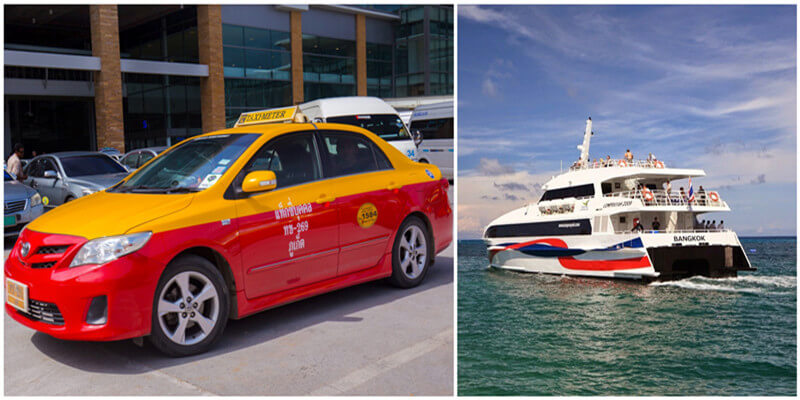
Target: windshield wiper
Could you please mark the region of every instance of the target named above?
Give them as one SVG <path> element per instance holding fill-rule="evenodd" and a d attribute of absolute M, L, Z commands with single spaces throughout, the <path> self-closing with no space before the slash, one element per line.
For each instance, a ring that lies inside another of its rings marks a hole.
<path fill-rule="evenodd" d="M 175 188 L 167 189 L 166 188 L 165 193 L 187 193 L 198 192 L 202 190 L 202 189 L 197 188 L 185 187 L 177 187 Z"/>

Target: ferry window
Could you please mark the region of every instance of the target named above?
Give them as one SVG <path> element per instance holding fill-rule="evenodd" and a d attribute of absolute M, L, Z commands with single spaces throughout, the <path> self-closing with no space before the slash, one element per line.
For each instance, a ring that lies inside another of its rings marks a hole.
<path fill-rule="evenodd" d="M 587 184 L 578 186 L 549 190 L 544 193 L 540 201 L 568 198 L 590 197 L 594 195 L 595 193 L 593 184 Z"/>
<path fill-rule="evenodd" d="M 537 236 L 568 235 L 586 235 L 591 234 L 591 225 L 589 219 L 580 219 L 578 220 L 571 220 L 544 222 L 498 225 L 493 226 L 488 229 L 485 236 L 489 238 L 500 237 L 533 237 Z"/>
<path fill-rule="evenodd" d="M 443 118 L 441 119 L 437 119 L 413 121 L 410 128 L 411 132 L 416 132 L 418 129 L 422 134 L 424 139 L 453 139 L 453 118 Z"/>
<path fill-rule="evenodd" d="M 604 195 L 612 192 L 612 184 L 610 183 L 605 182 L 601 184 L 602 193 L 604 194 Z"/>
<path fill-rule="evenodd" d="M 325 176 L 330 177 L 348 175 L 390 169 L 391 167 L 385 155 L 369 140 L 359 135 L 338 133 L 321 133 L 322 143 L 322 152 L 326 160 L 325 165 Z"/>
<path fill-rule="evenodd" d="M 626 222 L 626 217 L 622 216 L 619 219 L 621 224 L 627 223 Z"/>
<path fill-rule="evenodd" d="M 619 182 L 615 182 L 614 184 L 614 188 L 616 189 L 620 189 L 621 187 L 621 183 Z"/>

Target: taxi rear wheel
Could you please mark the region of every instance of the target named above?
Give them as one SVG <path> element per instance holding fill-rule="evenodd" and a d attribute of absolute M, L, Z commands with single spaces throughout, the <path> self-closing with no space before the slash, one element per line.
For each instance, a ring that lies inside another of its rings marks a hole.
<path fill-rule="evenodd" d="M 197 354 L 207 351 L 221 336 L 228 319 L 229 311 L 229 294 L 223 276 L 207 259 L 193 255 L 186 255 L 174 260 L 166 269 L 159 281 L 154 298 L 150 342 L 163 353 L 178 357 Z"/>
<path fill-rule="evenodd" d="M 419 285 L 424 279 L 432 263 L 433 257 L 433 241 L 424 222 L 417 217 L 411 216 L 403 222 L 395 238 L 392 253 L 392 274 L 388 281 L 393 285 L 404 288 L 410 288 Z"/>

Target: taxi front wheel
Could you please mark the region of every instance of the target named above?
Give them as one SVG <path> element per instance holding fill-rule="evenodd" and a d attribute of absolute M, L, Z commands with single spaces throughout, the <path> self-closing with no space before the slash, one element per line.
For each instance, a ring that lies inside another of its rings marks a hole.
<path fill-rule="evenodd" d="M 405 220 L 398 231 L 393 245 L 392 256 L 392 274 L 388 281 L 393 285 L 404 288 L 410 288 L 419 285 L 423 280 L 432 262 L 433 242 L 423 221 L 413 215 Z"/>
<path fill-rule="evenodd" d="M 159 281 L 154 298 L 150 342 L 161 351 L 171 356 L 179 357 L 197 354 L 207 351 L 221 336 L 229 316 L 229 294 L 223 276 L 207 259 L 193 255 L 186 255 L 176 259 L 168 266 Z"/>

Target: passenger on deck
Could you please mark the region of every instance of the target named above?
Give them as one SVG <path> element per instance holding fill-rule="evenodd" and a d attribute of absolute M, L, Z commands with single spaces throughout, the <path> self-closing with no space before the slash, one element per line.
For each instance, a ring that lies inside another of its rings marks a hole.
<path fill-rule="evenodd" d="M 713 220 L 710 224 L 708 229 L 713 231 L 717 229 L 715 222 L 717 221 Z"/>
<path fill-rule="evenodd" d="M 645 229 L 644 228 L 640 222 L 639 218 L 634 218 L 633 223 L 634 224 L 632 230 L 632 231 L 637 232 L 641 232 Z"/>
<path fill-rule="evenodd" d="M 629 148 L 628 150 L 627 148 L 625 155 L 624 156 L 627 162 L 630 164 L 633 162 L 633 155 Z"/>
<path fill-rule="evenodd" d="M 724 226 L 724 222 L 722 219 L 717 227 L 718 228 L 716 229 L 721 231 L 725 229 Z"/>
<path fill-rule="evenodd" d="M 606 167 L 611 167 L 612 165 L 612 161 L 609 154 L 608 156 L 607 154 L 606 163 Z"/>
<path fill-rule="evenodd" d="M 665 184 L 664 183 L 666 196 L 668 202 L 670 203 L 672 202 L 671 195 L 671 189 L 672 191 L 671 183 L 668 179 Z"/>
<path fill-rule="evenodd" d="M 699 188 L 698 192 L 699 200 L 700 205 L 704 205 L 703 206 L 707 205 L 706 200 L 706 193 L 702 185 L 700 185 Z"/>
<path fill-rule="evenodd" d="M 653 221 L 652 224 L 652 230 L 657 231 L 660 229 L 660 223 L 658 220 L 657 216 L 655 216 Z"/>
<path fill-rule="evenodd" d="M 683 187 L 680 187 L 680 196 L 683 201 L 687 203 L 688 203 L 688 199 L 685 192 Z"/>

